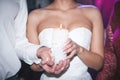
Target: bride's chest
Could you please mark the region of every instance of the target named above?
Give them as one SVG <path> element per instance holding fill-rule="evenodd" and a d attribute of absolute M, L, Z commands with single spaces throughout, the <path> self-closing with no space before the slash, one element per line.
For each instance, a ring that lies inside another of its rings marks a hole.
<path fill-rule="evenodd" d="M 57 27 L 59 27 L 60 24 L 63 24 L 63 28 L 64 27 L 68 29 L 76 28 L 74 27 L 76 26 L 84 26 L 89 28 L 90 29 L 92 25 L 91 21 L 82 14 L 74 13 L 67 13 L 63 14 L 57 13 L 55 14 L 49 14 L 44 17 L 45 18 L 41 20 L 39 26 L 40 27 L 47 27 L 48 29 L 48 26 Z"/>

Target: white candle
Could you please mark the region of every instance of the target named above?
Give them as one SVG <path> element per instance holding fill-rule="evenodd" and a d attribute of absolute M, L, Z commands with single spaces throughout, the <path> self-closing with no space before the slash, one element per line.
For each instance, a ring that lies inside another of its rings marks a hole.
<path fill-rule="evenodd" d="M 66 54 L 64 54 L 63 49 L 64 45 L 65 47 L 65 42 L 67 41 L 68 37 L 68 30 L 67 29 L 63 29 L 62 27 L 62 23 L 60 26 L 60 28 L 56 28 L 53 30 L 52 41 L 52 49 L 51 47 L 52 52 L 52 56 L 56 57 L 55 58 L 55 64 L 59 63 L 60 60 L 64 60 L 66 58 Z"/>

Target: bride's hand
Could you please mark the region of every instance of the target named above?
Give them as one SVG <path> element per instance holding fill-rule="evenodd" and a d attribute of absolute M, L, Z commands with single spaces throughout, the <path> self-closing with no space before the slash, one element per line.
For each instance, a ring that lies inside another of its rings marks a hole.
<path fill-rule="evenodd" d="M 67 55 L 67 59 L 71 59 L 78 53 L 79 49 L 80 46 L 74 42 L 69 38 L 66 43 L 65 48 L 64 46 L 64 51 Z"/>
<path fill-rule="evenodd" d="M 42 59 L 41 63 L 38 65 L 33 64 L 35 65 L 31 68 L 37 68 L 37 71 L 41 70 L 40 69 L 40 67 L 48 73 L 57 74 L 58 74 L 67 69 L 69 64 L 69 61 L 71 60 L 67 59 L 63 61 L 61 61 L 57 64 L 58 65 L 54 64 L 54 57 L 53 57 L 50 55 L 51 53 L 50 49 L 46 47 L 42 47 L 40 48 L 39 48 L 37 52 L 37 56 Z"/>
<path fill-rule="evenodd" d="M 64 71 L 68 69 L 70 63 L 70 59 L 65 59 L 67 60 L 62 60 L 57 64 L 56 64 L 54 72 L 54 74 L 59 74 Z"/>

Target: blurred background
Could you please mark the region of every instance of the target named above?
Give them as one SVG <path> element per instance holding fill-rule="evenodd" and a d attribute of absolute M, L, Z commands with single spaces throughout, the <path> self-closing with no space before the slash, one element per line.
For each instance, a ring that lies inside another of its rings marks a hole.
<path fill-rule="evenodd" d="M 74 0 L 77 2 L 84 4 L 88 4 L 97 6 L 100 10 L 102 14 L 104 25 L 104 27 L 105 29 L 108 23 L 108 21 L 110 17 L 111 13 L 113 9 L 114 3 L 118 0 Z M 48 5 L 54 0 L 27 0 L 28 8 L 28 10 L 29 12 L 33 10 L 34 9 L 43 7 Z"/>

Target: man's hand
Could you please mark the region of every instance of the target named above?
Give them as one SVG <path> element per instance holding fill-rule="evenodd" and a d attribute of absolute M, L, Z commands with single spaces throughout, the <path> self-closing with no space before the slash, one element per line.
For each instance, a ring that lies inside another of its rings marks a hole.
<path fill-rule="evenodd" d="M 42 47 L 40 47 L 37 51 L 37 57 L 41 59 L 41 63 L 42 65 L 47 63 L 50 67 L 51 66 L 54 64 L 54 59 L 51 55 L 51 49 L 44 46 Z"/>

